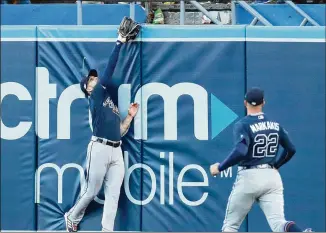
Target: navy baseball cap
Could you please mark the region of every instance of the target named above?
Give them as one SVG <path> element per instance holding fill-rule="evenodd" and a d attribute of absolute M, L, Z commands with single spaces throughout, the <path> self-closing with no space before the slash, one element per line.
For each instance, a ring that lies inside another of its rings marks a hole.
<path fill-rule="evenodd" d="M 80 83 L 80 87 L 83 92 L 87 98 L 88 94 L 89 95 L 86 89 L 87 89 L 87 84 L 90 77 L 91 76 L 97 77 L 98 75 L 96 70 L 95 69 L 91 69 L 89 72 L 88 76 L 82 79 Z"/>
<path fill-rule="evenodd" d="M 96 70 L 95 69 L 91 69 L 89 72 L 88 77 L 92 76 L 97 77 L 98 75 Z"/>
<path fill-rule="evenodd" d="M 264 101 L 264 91 L 261 89 L 257 87 L 256 87 L 249 89 L 245 96 L 245 100 L 251 105 L 253 106 L 257 106 L 263 103 Z"/>

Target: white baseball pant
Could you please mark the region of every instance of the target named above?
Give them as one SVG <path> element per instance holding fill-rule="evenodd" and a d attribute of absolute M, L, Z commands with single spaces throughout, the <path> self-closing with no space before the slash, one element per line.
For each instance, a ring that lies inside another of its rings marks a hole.
<path fill-rule="evenodd" d="M 268 168 L 260 169 L 254 168 L 256 169 L 248 169 L 239 171 L 227 204 L 226 212 L 222 230 L 224 232 L 237 232 L 243 221 L 252 207 L 252 206 L 256 200 L 258 202 L 266 217 L 270 227 L 275 232 L 284 232 L 284 227 L 287 222 L 284 215 L 284 208 L 283 185 L 279 172 L 277 170 Z"/>
<path fill-rule="evenodd" d="M 86 167 L 87 171 L 86 181 L 83 187 L 80 197 L 74 206 L 69 210 L 68 215 L 69 219 L 78 224 L 82 219 L 85 213 L 85 211 L 90 202 L 94 199 L 101 189 L 103 182 L 104 184 L 104 188 L 105 198 L 102 221 L 102 231 L 113 231 L 120 193 L 120 189 L 124 178 L 125 170 L 121 147 L 115 148 L 95 141 L 91 141 L 88 146 L 87 155 L 87 163 Z"/>

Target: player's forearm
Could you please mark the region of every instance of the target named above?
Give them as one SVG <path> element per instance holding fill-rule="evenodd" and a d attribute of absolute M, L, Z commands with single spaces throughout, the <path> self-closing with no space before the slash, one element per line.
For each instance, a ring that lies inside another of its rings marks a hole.
<path fill-rule="evenodd" d="M 290 161 L 293 156 L 296 152 L 295 148 L 294 147 L 289 149 L 284 149 L 282 153 L 279 158 L 274 165 L 275 168 L 278 169 L 289 161 Z"/>
<path fill-rule="evenodd" d="M 248 149 L 247 145 L 246 145 L 243 143 L 239 143 L 231 152 L 227 158 L 219 165 L 218 169 L 220 172 L 224 170 L 237 164 L 244 159 L 247 153 Z"/>
<path fill-rule="evenodd" d="M 132 123 L 133 118 L 132 116 L 128 114 L 128 115 L 123 121 L 120 125 L 120 133 L 122 137 L 127 133 L 130 127 L 131 121 Z"/>
<path fill-rule="evenodd" d="M 103 78 L 102 83 L 104 86 L 108 84 L 111 79 L 113 74 L 118 60 L 119 54 L 122 44 L 120 41 L 117 41 L 113 50 L 112 50 L 110 58 L 105 71 L 104 74 Z"/>

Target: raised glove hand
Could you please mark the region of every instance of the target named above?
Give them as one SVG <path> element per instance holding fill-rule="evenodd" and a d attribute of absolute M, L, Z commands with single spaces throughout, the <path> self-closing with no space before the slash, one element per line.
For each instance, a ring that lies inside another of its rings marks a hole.
<path fill-rule="evenodd" d="M 130 18 L 125 16 L 121 22 L 118 30 L 119 36 L 120 37 L 118 38 L 121 42 L 125 43 L 119 39 L 125 39 L 125 42 L 136 39 L 136 38 L 139 33 L 141 28 L 140 24 L 136 23 L 135 21 Z"/>

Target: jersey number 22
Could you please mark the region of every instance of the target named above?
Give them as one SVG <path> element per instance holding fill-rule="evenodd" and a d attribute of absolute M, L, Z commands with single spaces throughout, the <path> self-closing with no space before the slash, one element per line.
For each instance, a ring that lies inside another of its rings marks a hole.
<path fill-rule="evenodd" d="M 274 157 L 276 154 L 278 146 L 278 141 L 279 137 L 278 133 L 270 133 L 269 135 L 261 134 L 256 135 L 254 139 L 253 153 L 253 157 L 256 158 L 270 157 Z"/>

